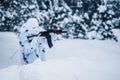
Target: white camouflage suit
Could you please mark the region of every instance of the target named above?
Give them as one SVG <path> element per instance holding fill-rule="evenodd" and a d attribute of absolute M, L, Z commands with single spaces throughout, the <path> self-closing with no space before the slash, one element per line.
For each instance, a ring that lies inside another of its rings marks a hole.
<path fill-rule="evenodd" d="M 37 59 L 38 58 L 42 59 L 41 60 L 41 61 L 45 61 L 45 50 L 44 46 L 45 42 L 45 37 L 39 37 L 37 36 L 28 38 L 28 36 L 31 36 L 37 34 L 42 31 L 46 31 L 41 27 L 40 28 L 38 22 L 36 18 L 29 18 L 26 23 L 21 26 L 20 29 L 19 39 L 20 41 L 21 55 L 21 64 L 24 65 L 22 64 L 27 64 L 31 63 Z"/>

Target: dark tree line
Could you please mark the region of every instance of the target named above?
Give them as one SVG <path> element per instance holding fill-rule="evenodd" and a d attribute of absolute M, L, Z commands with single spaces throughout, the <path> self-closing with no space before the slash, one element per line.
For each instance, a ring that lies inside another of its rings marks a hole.
<path fill-rule="evenodd" d="M 109 0 L 105 4 L 104 0 L 1 0 L 0 3 L 0 31 L 13 31 L 14 28 L 17 28 L 19 32 L 20 25 L 21 26 L 28 18 L 32 17 L 36 17 L 38 19 L 40 26 L 42 25 L 46 29 L 64 29 L 68 31 L 69 32 L 63 35 L 66 38 L 71 38 L 78 39 L 76 38 L 87 39 L 92 38 L 93 39 L 97 39 L 95 38 L 102 39 L 113 39 L 117 41 L 116 37 L 115 36 L 112 31 L 112 29 L 116 28 L 120 29 L 120 1 L 118 0 L 113 0 L 109 1 Z M 90 33 L 94 33 L 95 34 L 91 37 Z"/>

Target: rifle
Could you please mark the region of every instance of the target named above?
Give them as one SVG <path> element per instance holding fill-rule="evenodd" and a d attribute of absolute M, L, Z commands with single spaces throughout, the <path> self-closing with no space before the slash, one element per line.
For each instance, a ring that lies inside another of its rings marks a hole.
<path fill-rule="evenodd" d="M 67 31 L 57 30 L 49 30 L 45 31 L 42 31 L 37 34 L 29 36 L 26 37 L 29 38 L 38 36 L 42 36 L 46 37 L 48 44 L 49 48 L 53 47 L 52 40 L 51 39 L 51 35 L 48 33 L 57 33 L 55 34 L 67 33 Z"/>

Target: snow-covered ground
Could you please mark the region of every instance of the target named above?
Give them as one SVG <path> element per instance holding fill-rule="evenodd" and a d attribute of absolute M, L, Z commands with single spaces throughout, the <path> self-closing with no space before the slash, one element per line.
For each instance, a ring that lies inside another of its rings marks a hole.
<path fill-rule="evenodd" d="M 0 32 L 0 69 L 3 68 L 7 67 L 11 65 L 19 65 L 20 63 L 20 55 L 19 57 L 20 51 L 19 47 L 18 43 L 19 45 L 17 37 L 14 33 L 10 32 Z"/>
<path fill-rule="evenodd" d="M 23 66 L 19 65 L 20 63 L 19 50 L 18 41 L 16 37 L 13 33 L 0 33 L 0 68 L 2 68 L 0 71 L 0 80 L 120 80 L 120 49 L 119 51 L 120 46 L 120 42 L 117 43 L 113 41 L 109 41 L 87 40 L 65 40 L 57 41 L 54 43 L 54 47 L 51 49 L 46 48 L 46 60 L 45 62 L 41 62 L 39 59 L 34 62 L 34 63 L 27 65 Z M 15 52 L 16 54 L 13 58 L 12 56 Z M 4 66 L 4 70 L 3 68 Z"/>

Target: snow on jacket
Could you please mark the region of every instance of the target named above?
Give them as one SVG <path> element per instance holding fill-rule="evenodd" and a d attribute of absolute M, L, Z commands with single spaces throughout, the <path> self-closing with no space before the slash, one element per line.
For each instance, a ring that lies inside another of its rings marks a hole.
<path fill-rule="evenodd" d="M 20 41 L 21 50 L 22 56 L 21 55 L 22 59 L 22 64 L 28 63 L 32 63 L 35 59 L 36 61 L 36 59 L 39 55 L 43 61 L 44 60 L 46 59 L 43 59 L 44 55 L 43 53 L 46 52 L 42 49 L 44 49 L 44 46 L 43 45 L 45 41 L 44 42 L 45 38 L 41 37 L 42 38 L 39 38 L 40 41 L 38 43 L 38 38 L 39 37 L 33 37 L 29 38 L 27 37 L 33 35 L 37 34 L 42 31 L 46 31 L 41 27 L 40 28 L 38 22 L 36 18 L 29 18 L 31 19 L 27 19 L 29 20 L 21 26 L 20 31 L 19 37 Z M 41 57 L 41 52 L 43 55 Z"/>

